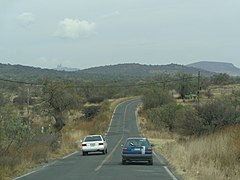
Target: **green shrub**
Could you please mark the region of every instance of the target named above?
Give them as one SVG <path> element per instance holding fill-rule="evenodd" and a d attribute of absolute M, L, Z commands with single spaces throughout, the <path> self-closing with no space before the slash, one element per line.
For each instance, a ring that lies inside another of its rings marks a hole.
<path fill-rule="evenodd" d="M 86 108 L 85 106 L 83 110 L 84 116 L 86 119 L 90 119 L 96 116 L 99 111 L 101 107 L 99 106 L 87 106 Z"/>
<path fill-rule="evenodd" d="M 1 129 L 0 138 L 0 153 L 5 151 L 13 144 L 20 144 L 30 138 L 31 138 L 31 131 L 30 127 L 23 118 L 20 117 L 14 112 L 13 107 L 9 106 L 7 106 L 1 111 L 0 122 L 0 131 Z"/>
<path fill-rule="evenodd" d="M 179 133 L 185 135 L 199 135 L 204 133 L 213 132 L 218 128 L 228 126 L 234 124 L 239 123 L 240 111 L 233 105 L 231 100 L 227 99 L 217 99 L 206 104 L 198 106 L 192 107 L 185 106 L 185 108 L 178 112 L 177 119 L 175 125 L 175 130 Z"/>
<path fill-rule="evenodd" d="M 166 104 L 174 102 L 174 98 L 170 95 L 168 91 L 159 89 L 152 89 L 148 91 L 147 91 L 143 97 L 142 99 L 144 108 L 145 109 L 147 110 L 148 109 L 159 107 Z"/>
<path fill-rule="evenodd" d="M 205 129 L 204 124 L 204 120 L 202 119 L 198 116 L 198 112 L 193 108 L 189 106 L 186 106 L 179 111 L 178 111 L 176 116 L 177 116 L 175 123 L 175 128 L 174 130 L 178 133 L 182 135 L 200 135 Z"/>
<path fill-rule="evenodd" d="M 148 116 L 154 124 L 158 127 L 163 126 L 171 131 L 173 130 L 175 126 L 175 122 L 177 118 L 177 112 L 183 108 L 182 105 L 179 105 L 175 103 L 168 103 L 170 104 L 163 105 L 160 107 L 147 110 L 147 114 Z"/>
<path fill-rule="evenodd" d="M 204 119 L 204 126 L 208 126 L 210 127 L 208 128 L 213 130 L 217 127 L 230 125 L 236 123 L 238 119 L 240 116 L 240 112 L 232 103 L 230 99 L 225 99 L 227 98 L 223 99 L 220 99 L 214 100 L 202 106 L 200 106 L 196 108 L 198 112 L 200 118 Z"/>

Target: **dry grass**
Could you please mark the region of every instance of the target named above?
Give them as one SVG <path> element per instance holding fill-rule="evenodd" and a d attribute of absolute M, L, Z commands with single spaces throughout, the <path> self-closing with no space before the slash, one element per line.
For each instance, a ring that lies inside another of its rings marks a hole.
<path fill-rule="evenodd" d="M 235 125 L 217 130 L 215 133 L 199 137 L 191 138 L 182 137 L 171 133 L 164 129 L 156 130 L 157 128 L 142 116 L 139 120 L 139 126 L 143 134 L 149 137 L 151 141 L 155 144 L 155 151 L 162 154 L 175 169 L 177 173 L 187 180 L 240 180 L 240 125 Z M 226 95 L 230 95 L 234 92 L 240 90 L 240 84 L 235 85 L 217 86 L 210 86 L 211 92 L 215 98 L 221 97 Z M 206 102 L 210 100 L 206 97 L 201 97 L 200 102 Z"/>
<path fill-rule="evenodd" d="M 47 163 L 49 156 L 50 148 L 46 145 L 45 144 L 33 143 L 23 147 L 20 149 L 16 149 L 16 147 L 12 147 L 5 156 L 1 156 L 0 163 L 0 174 L 1 174 L 0 178 L 1 180 L 10 179 L 14 175 L 16 176 L 28 171 L 29 170 L 34 167 L 35 164 Z"/>
<path fill-rule="evenodd" d="M 74 113 L 70 116 L 69 123 L 63 128 L 62 133 L 62 144 L 61 149 L 53 156 L 57 157 L 80 149 L 80 141 L 88 134 L 102 134 L 104 135 L 108 128 L 111 119 L 112 113 L 116 106 L 120 103 L 126 100 L 131 99 L 129 98 L 121 98 L 119 99 L 114 99 L 110 100 L 110 107 L 109 111 L 103 112 L 101 112 L 98 116 L 91 120 L 87 121 L 81 119 L 82 115 L 81 113 L 76 114 Z"/>
<path fill-rule="evenodd" d="M 240 125 L 235 125 L 221 129 L 217 130 L 215 133 L 199 137 L 191 138 L 183 137 L 173 133 L 171 133 L 167 130 L 156 127 L 144 117 L 144 114 L 140 114 L 138 120 L 138 125 L 143 135 L 149 137 L 150 141 L 156 146 L 154 148 L 157 153 L 159 153 L 165 157 L 176 171 L 177 173 L 187 180 L 227 180 L 225 179 L 234 180 L 240 180 Z"/>
<path fill-rule="evenodd" d="M 239 140 L 238 138 L 240 130 L 240 126 L 236 127 L 233 126 L 217 132 L 213 134 L 202 137 L 189 140 L 183 143 L 175 142 L 169 143 L 160 150 L 161 153 L 164 154 L 177 169 L 179 173 L 187 179 L 240 179 L 240 168 L 239 153 L 240 149 L 236 149 L 236 145 L 239 146 Z M 232 131 L 232 129 L 237 129 L 239 131 Z"/>
<path fill-rule="evenodd" d="M 132 97 L 128 98 L 112 99 L 110 101 L 110 106 L 109 111 L 99 113 L 94 119 L 90 120 L 87 121 L 82 119 L 82 114 L 80 113 L 75 113 L 71 112 L 71 114 L 69 117 L 67 125 L 63 128 L 62 133 L 62 143 L 61 147 L 57 152 L 51 153 L 51 157 L 57 158 L 65 155 L 78 150 L 80 149 L 81 141 L 86 135 L 91 134 L 100 134 L 104 135 L 106 132 L 108 128 L 111 119 L 112 113 L 116 106 L 120 103 L 129 99 L 130 99 L 134 98 Z"/>
<path fill-rule="evenodd" d="M 222 97 L 224 95 L 231 95 L 233 92 L 238 91 L 240 90 L 240 84 L 233 84 L 231 85 L 214 85 L 209 87 L 210 90 L 212 94 L 216 97 Z"/>
<path fill-rule="evenodd" d="M 171 135 L 166 131 L 162 130 L 162 131 L 147 130 L 142 128 L 142 132 L 149 137 L 151 141 L 155 144 L 155 151 L 162 154 L 170 163 L 176 170 L 178 174 L 182 176 L 184 179 L 189 180 L 197 179 L 200 180 L 211 180 L 215 179 L 222 180 L 228 179 L 235 180 L 239 180 L 240 178 L 240 125 L 234 125 L 236 126 L 229 127 L 225 129 L 219 130 L 213 134 L 208 135 L 198 138 L 194 138 L 190 139 L 182 138 L 176 135 Z"/>
<path fill-rule="evenodd" d="M 63 128 L 62 133 L 62 142 L 61 146 L 58 150 L 53 152 L 49 145 L 37 143 L 38 144 L 29 144 L 21 148 L 17 151 L 13 147 L 6 156 L 1 156 L 0 161 L 0 180 L 12 179 L 12 177 L 25 173 L 42 163 L 47 163 L 51 159 L 59 158 L 80 149 L 80 141 L 88 134 L 104 134 L 107 130 L 111 119 L 112 113 L 116 106 L 120 103 L 131 98 L 122 98 L 120 99 L 114 99 L 110 101 L 110 107 L 109 111 L 101 112 L 99 116 L 93 119 L 88 121 L 82 120 L 82 114 L 78 112 L 71 111 L 68 116 L 67 125 Z M 45 123 L 46 119 L 38 119 L 37 121 L 39 127 L 39 122 Z"/>

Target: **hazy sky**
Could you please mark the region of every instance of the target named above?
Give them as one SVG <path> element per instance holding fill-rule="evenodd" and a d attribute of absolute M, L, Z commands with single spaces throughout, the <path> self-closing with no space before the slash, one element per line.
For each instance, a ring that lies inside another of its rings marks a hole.
<path fill-rule="evenodd" d="M 240 0 L 129 0 L 0 0 L 0 63 L 19 64 L 47 68 L 53 68 L 60 64 L 64 66 L 83 69 L 97 66 L 124 63 L 159 64 L 167 64 L 171 63 L 186 64 L 198 61 L 207 60 L 225 62 L 230 62 L 239 67 L 240 67 Z"/>

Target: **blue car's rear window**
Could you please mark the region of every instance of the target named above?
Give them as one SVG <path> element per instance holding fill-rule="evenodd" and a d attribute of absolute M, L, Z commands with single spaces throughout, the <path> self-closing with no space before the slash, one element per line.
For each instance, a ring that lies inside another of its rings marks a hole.
<path fill-rule="evenodd" d="M 125 146 L 150 146 L 150 144 L 147 139 L 128 139 L 126 142 Z"/>

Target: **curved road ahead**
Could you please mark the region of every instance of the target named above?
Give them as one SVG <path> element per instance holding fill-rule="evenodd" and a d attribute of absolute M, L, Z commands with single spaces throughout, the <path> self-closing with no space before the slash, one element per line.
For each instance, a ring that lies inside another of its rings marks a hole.
<path fill-rule="evenodd" d="M 48 165 L 30 173 L 26 175 L 17 178 L 15 179 L 28 180 L 51 180 L 55 179 L 60 180 L 120 180 L 126 179 L 137 180 L 155 179 L 158 180 L 162 179 L 167 180 L 176 180 L 177 178 L 173 176 L 173 175 L 165 165 L 161 163 L 161 159 L 155 156 L 153 166 L 148 165 L 139 163 L 136 164 L 124 165 L 121 164 L 121 146 L 125 141 L 127 137 L 132 136 L 138 136 L 139 133 L 136 122 L 136 109 L 140 102 L 140 100 L 130 100 L 122 103 L 118 105 L 113 114 L 111 124 L 107 133 L 106 138 L 108 141 L 108 154 L 104 155 L 100 154 L 91 154 L 87 156 L 82 156 L 80 151 L 76 152 L 69 156 L 58 160 Z"/>

